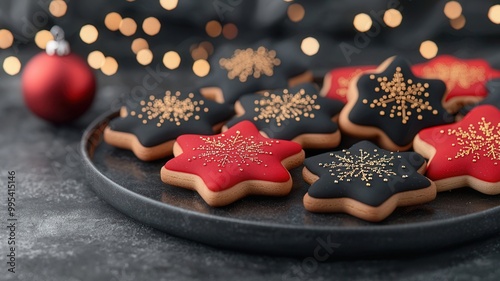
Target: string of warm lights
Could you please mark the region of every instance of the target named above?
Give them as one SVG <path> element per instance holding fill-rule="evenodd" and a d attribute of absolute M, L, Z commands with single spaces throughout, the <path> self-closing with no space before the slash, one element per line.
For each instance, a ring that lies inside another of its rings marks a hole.
<path fill-rule="evenodd" d="M 126 37 L 133 37 L 140 27 L 148 37 L 160 34 L 162 27 L 161 21 L 154 17 L 149 17 L 143 20 L 142 24 L 129 17 L 123 17 L 117 12 L 109 12 L 104 19 L 104 25 L 109 31 L 118 32 Z M 193 61 L 192 68 L 194 74 L 200 77 L 206 76 L 210 70 L 208 59 L 214 50 L 214 46 L 208 41 L 204 41 L 190 46 L 190 53 Z M 93 69 L 100 70 L 106 75 L 113 75 L 117 73 L 119 66 L 117 60 L 111 56 L 107 56 L 98 50 L 92 50 L 87 57 L 87 62 Z M 209 38 L 223 37 L 227 40 L 232 40 L 238 37 L 238 26 L 234 23 L 211 20 L 205 24 L 205 31 Z M 132 40 L 130 48 L 138 63 L 143 66 L 151 64 L 155 57 L 146 38 L 137 37 Z M 449 21 L 451 27 L 457 30 L 464 28 L 466 24 L 466 19 L 463 13 L 463 7 L 458 1 L 450 0 L 444 6 L 443 13 Z M 306 13 L 304 6 L 291 0 L 282 0 L 289 3 L 286 11 L 288 19 L 292 22 L 297 23 L 305 19 Z M 85 43 L 91 45 L 97 41 L 102 30 L 98 30 L 94 24 L 88 23 L 80 28 L 79 37 Z M 373 19 L 368 13 L 357 13 L 353 19 L 353 26 L 357 32 L 369 32 L 373 25 Z M 403 15 L 400 10 L 391 8 L 385 11 L 383 15 L 383 21 L 388 28 L 398 28 L 403 21 Z M 181 56 L 174 50 L 167 50 L 162 57 L 163 64 L 167 69 L 176 70 L 181 64 Z M 63 0 L 51 0 L 48 6 L 49 13 L 56 18 L 65 17 L 69 5 Z M 318 53 L 321 44 L 315 37 L 307 37 L 301 41 L 301 49 L 307 56 L 312 56 Z M 13 55 L 5 58 L 3 62 L 3 70 L 10 75 L 16 75 L 21 71 L 22 65 L 17 56 Z M 429 39 L 420 44 L 419 51 L 424 58 L 430 59 L 436 56 L 438 52 L 438 45 Z M 9 29 L 0 29 L 0 49 L 10 49 L 15 43 L 15 37 Z M 51 33 L 47 30 L 40 30 L 35 35 L 34 42 L 41 49 L 45 49 L 47 42 L 54 39 Z M 493 24 L 500 24 L 500 3 L 489 7 L 487 17 Z M 177 8 L 180 0 L 159 0 L 160 6 L 167 11 L 171 11 Z M 130 3 L 134 0 L 126 0 Z"/>

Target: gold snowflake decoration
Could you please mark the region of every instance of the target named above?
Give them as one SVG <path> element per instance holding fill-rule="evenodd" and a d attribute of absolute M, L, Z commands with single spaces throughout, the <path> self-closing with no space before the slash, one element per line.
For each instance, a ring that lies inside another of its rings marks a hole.
<path fill-rule="evenodd" d="M 254 78 L 258 78 L 263 74 L 268 76 L 272 76 L 274 67 L 280 65 L 281 61 L 276 56 L 276 51 L 272 50 L 268 50 L 264 47 L 260 46 L 256 51 L 250 48 L 245 50 L 237 49 L 231 58 L 221 58 L 219 62 L 220 66 L 228 71 L 227 77 L 232 80 L 238 77 L 241 82 L 246 82 L 248 77 L 252 74 Z"/>
<path fill-rule="evenodd" d="M 452 143 L 452 146 L 459 145 L 460 148 L 454 158 L 464 157 L 472 155 L 472 161 L 477 162 L 482 156 L 494 161 L 500 160 L 500 123 L 495 126 L 489 122 L 488 123 L 484 117 L 478 123 L 478 129 L 471 123 L 465 130 L 460 127 L 456 129 L 448 129 L 447 135 L 453 135 L 457 137 L 456 143 Z M 452 160 L 452 158 L 448 158 L 448 160 Z"/>
<path fill-rule="evenodd" d="M 269 140 L 271 141 L 255 141 L 254 136 L 245 137 L 241 136 L 241 131 L 236 131 L 236 134 L 228 137 L 224 134 L 217 136 L 204 137 L 200 135 L 200 139 L 205 143 L 192 149 L 202 151 L 198 156 L 187 160 L 201 159 L 204 161 L 203 165 L 205 166 L 209 163 L 215 162 L 219 168 L 218 172 L 222 172 L 222 168 L 233 164 L 238 167 L 239 171 L 243 171 L 244 167 L 248 166 L 252 163 L 260 165 L 264 162 L 258 157 L 261 155 L 270 155 L 273 153 L 263 148 L 272 146 L 273 143 L 279 143 L 279 141 Z M 267 167 L 267 163 L 262 165 Z"/>
<path fill-rule="evenodd" d="M 378 113 L 382 116 L 389 115 L 390 118 L 400 117 L 403 124 L 406 124 L 412 115 L 416 112 L 418 121 L 424 119 L 420 112 L 424 111 L 431 111 L 434 115 L 438 115 L 438 111 L 434 109 L 426 99 L 429 97 L 428 89 L 430 84 L 426 83 L 414 83 L 412 79 L 405 79 L 400 67 L 397 67 L 392 79 L 390 80 L 386 77 L 375 77 L 374 73 L 368 77 L 372 80 L 376 79 L 379 84 L 380 85 L 374 88 L 374 92 L 385 92 L 381 98 L 375 99 L 369 104 L 370 108 L 382 107 L 382 110 Z M 364 104 L 368 104 L 370 102 L 366 99 L 362 99 Z"/>
<path fill-rule="evenodd" d="M 281 126 L 283 121 L 293 119 L 299 122 L 301 117 L 314 119 L 315 115 L 313 112 L 320 109 L 320 105 L 315 104 L 318 95 L 310 95 L 306 93 L 304 89 L 300 89 L 297 93 L 291 93 L 285 88 L 282 95 L 266 92 L 264 94 L 264 98 L 254 102 L 256 106 L 253 110 L 259 114 L 253 118 L 254 121 L 263 120 L 268 124 L 271 120 L 275 120 L 277 126 Z"/>
<path fill-rule="evenodd" d="M 383 178 L 384 183 L 389 181 L 389 177 L 398 175 L 393 171 L 394 159 L 393 152 L 390 152 L 391 156 L 386 155 L 380 156 L 377 149 L 373 150 L 373 154 L 362 149 L 358 149 L 358 154 L 354 154 L 347 150 L 342 150 L 345 155 L 331 154 L 329 155 L 336 158 L 330 163 L 319 163 L 320 167 L 327 168 L 331 176 L 335 177 L 334 183 L 338 183 L 342 181 L 350 182 L 354 179 L 359 179 L 364 182 L 369 187 L 374 177 Z M 403 179 L 408 175 L 402 175 Z M 407 167 L 402 166 L 403 169 Z"/>
<path fill-rule="evenodd" d="M 445 81 L 446 85 L 448 89 L 452 89 L 459 85 L 463 89 L 469 89 L 474 83 L 485 81 L 486 77 L 485 69 L 482 67 L 476 67 L 470 66 L 465 63 L 456 62 L 450 65 L 442 63 L 438 63 L 433 66 L 427 66 L 423 68 L 423 76 L 430 78 L 437 78 L 441 80 Z"/>
<path fill-rule="evenodd" d="M 142 119 L 142 123 L 145 124 L 156 119 L 157 123 L 157 127 L 161 127 L 166 122 L 173 123 L 178 126 L 183 122 L 186 122 L 193 118 L 198 121 L 201 117 L 195 113 L 202 111 L 207 112 L 210 110 L 206 107 L 201 108 L 204 104 L 204 100 L 194 100 L 194 93 L 189 93 L 186 99 L 179 98 L 181 94 L 178 90 L 174 95 L 168 90 L 163 98 L 157 98 L 153 95 L 150 96 L 148 101 L 140 101 L 141 108 L 140 112 L 131 111 L 131 116 L 137 116 L 137 118 Z"/>

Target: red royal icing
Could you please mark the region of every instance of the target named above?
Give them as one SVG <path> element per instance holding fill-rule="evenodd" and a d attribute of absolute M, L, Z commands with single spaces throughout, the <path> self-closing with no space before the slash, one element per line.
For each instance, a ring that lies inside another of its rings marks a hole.
<path fill-rule="evenodd" d="M 434 157 L 430 160 L 426 174 L 432 180 L 437 180 L 464 175 L 468 175 L 487 182 L 500 182 L 500 110 L 493 106 L 489 105 L 475 107 L 463 120 L 454 124 L 434 127 L 422 130 L 418 135 L 423 141 L 435 147 L 436 151 Z"/>
<path fill-rule="evenodd" d="M 488 93 L 485 83 L 491 79 L 500 77 L 500 71 L 493 69 L 484 59 L 476 59 L 464 60 L 448 55 L 441 55 L 427 62 L 413 66 L 412 70 L 416 76 L 431 79 L 438 79 L 442 80 L 446 83 L 448 92 L 445 98 L 445 102 L 457 97 L 471 96 L 474 97 L 486 97 Z"/>
<path fill-rule="evenodd" d="M 442 55 L 426 62 L 412 66 L 412 72 L 417 76 L 422 78 L 443 80 L 447 86 L 448 92 L 445 98 L 445 102 L 457 97 L 479 97 L 483 98 L 487 96 L 488 92 L 485 84 L 489 80 L 496 78 L 500 78 L 500 71 L 491 68 L 488 62 L 482 59 L 477 59 L 463 60 L 450 55 Z M 334 69 L 329 72 L 329 80 L 325 81 L 325 85 L 322 91 L 326 97 L 343 101 L 345 104 L 347 101 L 346 96 L 349 84 L 352 78 L 367 70 L 372 70 L 377 68 L 377 66 L 365 66 L 343 67 Z"/>
<path fill-rule="evenodd" d="M 342 101 L 342 102 L 347 103 L 347 93 L 349 84 L 352 79 L 367 70 L 372 70 L 378 68 L 375 66 L 355 66 L 353 67 L 345 67 L 334 69 L 329 72 L 329 81 L 326 80 L 325 87 L 322 91 L 325 97 Z"/>
<path fill-rule="evenodd" d="M 285 159 L 302 151 L 302 147 L 294 142 L 263 137 L 253 123 L 249 121 L 242 121 L 223 133 L 209 136 L 199 135 L 183 135 L 176 139 L 178 144 L 182 149 L 183 153 L 168 161 L 165 165 L 166 169 L 174 171 L 192 174 L 199 176 L 210 190 L 215 192 L 228 189 L 241 182 L 252 180 L 259 180 L 277 182 L 286 182 L 291 178 L 288 171 L 280 162 Z"/>

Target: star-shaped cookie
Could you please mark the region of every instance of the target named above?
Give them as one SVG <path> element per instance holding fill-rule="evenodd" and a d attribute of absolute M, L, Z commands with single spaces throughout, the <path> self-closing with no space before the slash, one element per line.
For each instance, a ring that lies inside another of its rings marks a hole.
<path fill-rule="evenodd" d="M 399 206 L 406 206 L 420 204 L 433 200 L 436 195 L 435 185 L 423 175 L 426 165 L 425 159 L 420 155 L 414 152 L 391 152 L 380 148 L 368 141 L 363 141 L 341 151 L 329 152 L 308 158 L 304 162 L 303 176 L 305 181 L 311 185 L 303 200 L 305 208 L 312 212 L 344 212 L 368 221 L 381 221 L 391 214 Z"/>
<path fill-rule="evenodd" d="M 317 89 L 314 84 L 302 84 L 293 88 L 270 91 L 266 91 L 254 94 L 244 95 L 235 103 L 235 109 L 237 116 L 228 121 L 223 128 L 223 131 L 228 128 L 233 126 L 243 120 L 248 120 L 255 124 L 262 134 L 268 137 L 295 141 L 302 145 L 303 148 L 332 148 L 337 146 L 340 142 L 340 132 L 335 121 L 343 106 L 341 101 L 320 97 Z"/>
<path fill-rule="evenodd" d="M 190 133 L 211 134 L 218 132 L 222 126 L 222 122 L 228 120 L 234 113 L 229 105 L 218 103 L 205 98 L 196 91 L 168 91 L 162 93 L 152 94 L 143 98 L 129 97 L 120 111 L 120 117 L 112 120 L 104 132 L 104 140 L 109 144 L 121 148 L 131 150 L 140 160 L 149 161 L 172 155 L 172 148 L 176 138 L 181 135 Z"/>
<path fill-rule="evenodd" d="M 450 112 L 455 113 L 463 106 L 469 104 L 476 103 L 486 97 L 488 92 L 486 86 L 486 81 L 495 78 L 500 78 L 500 71 L 493 69 L 486 60 L 480 59 L 462 59 L 449 55 L 441 55 L 425 63 L 415 65 L 411 68 L 415 74 L 420 77 L 432 79 L 439 79 L 445 82 L 447 89 L 447 93 L 444 100 L 444 107 Z"/>
<path fill-rule="evenodd" d="M 227 44 L 218 48 L 210 60 L 211 69 L 209 75 L 201 81 L 201 93 L 206 96 L 219 102 L 233 104 L 244 94 L 253 93 L 262 90 L 271 89 L 284 88 L 306 82 L 311 82 L 313 78 L 311 72 L 307 68 L 309 58 L 300 50 L 300 40 L 294 39 L 290 39 L 277 42 L 272 42 L 269 40 L 263 40 L 253 44 L 247 45 L 241 44 L 237 45 L 233 44 Z"/>
<path fill-rule="evenodd" d="M 454 124 L 429 128 L 421 131 L 414 140 L 414 150 L 429 159 L 426 175 L 436 183 L 438 191 L 444 191 L 467 186 L 486 194 L 500 194 L 500 109 L 490 105 L 483 105 L 475 108 L 460 121 Z"/>
<path fill-rule="evenodd" d="M 300 145 L 294 142 L 267 138 L 261 135 L 255 125 L 248 121 L 242 121 L 223 133 L 216 135 L 186 135 L 180 136 L 174 146 L 174 158 L 168 161 L 161 169 L 161 178 L 164 183 L 197 191 L 209 206 L 224 206 L 248 195 L 284 196 L 289 193 L 292 187 L 292 179 L 288 170 L 301 165 L 305 155 Z"/>
<path fill-rule="evenodd" d="M 395 151 L 404 151 L 411 148 L 414 136 L 422 129 L 429 127 L 453 122 L 454 118 L 443 107 L 441 102 L 446 90 L 444 82 L 440 80 L 422 79 L 414 76 L 406 60 L 400 57 L 391 57 L 379 66 L 376 71 L 366 73 L 353 79 L 349 88 L 348 97 L 348 102 L 341 112 L 339 122 L 342 132 L 361 138 L 372 139 L 382 148 Z"/>

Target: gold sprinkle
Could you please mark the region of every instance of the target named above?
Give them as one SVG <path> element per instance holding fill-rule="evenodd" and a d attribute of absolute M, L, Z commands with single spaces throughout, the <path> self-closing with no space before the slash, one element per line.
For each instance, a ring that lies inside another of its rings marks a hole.
<path fill-rule="evenodd" d="M 471 124 L 468 127 L 466 131 L 460 127 L 456 129 L 451 129 L 448 131 L 448 135 L 456 137 L 457 143 L 460 147 L 454 158 L 464 157 L 472 155 L 472 162 L 476 162 L 482 157 L 488 158 L 492 161 L 500 160 L 500 126 L 496 126 L 487 121 L 485 117 L 482 117 L 480 122 L 478 122 L 479 127 L 477 130 L 475 125 Z"/>
<path fill-rule="evenodd" d="M 406 125 L 412 115 L 413 115 L 412 110 L 416 109 L 417 113 L 423 109 L 429 111 L 433 110 L 429 102 L 424 100 L 425 95 L 418 86 L 419 83 L 416 84 L 410 79 L 405 80 L 403 73 L 401 71 L 401 67 L 397 67 L 395 72 L 391 81 L 389 81 L 388 77 L 378 77 L 377 81 L 380 84 L 375 89 L 379 89 L 383 92 L 389 93 L 386 95 L 382 95 L 382 97 L 378 99 L 374 99 L 369 105 L 370 108 L 381 107 L 386 110 L 379 111 L 379 114 L 383 116 L 388 113 L 390 118 L 394 118 L 396 116 L 401 117 L 401 123 Z M 422 120 L 422 115 L 417 115 L 418 120 Z M 365 105 L 369 102 L 365 99 L 362 101 Z"/>
<path fill-rule="evenodd" d="M 246 82 L 248 77 L 251 75 L 257 79 L 263 74 L 270 77 L 274 74 L 273 70 L 274 66 L 280 65 L 281 61 L 276 56 L 276 52 L 272 50 L 268 50 L 264 47 L 260 47 L 255 51 L 250 48 L 243 50 L 237 49 L 234 53 L 232 57 L 228 59 L 224 58 L 220 59 L 219 63 L 222 68 L 228 71 L 227 77 L 232 80 L 238 77 L 241 82 Z"/>

